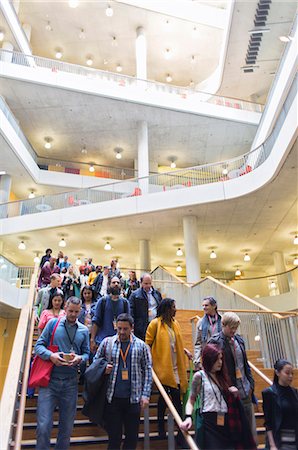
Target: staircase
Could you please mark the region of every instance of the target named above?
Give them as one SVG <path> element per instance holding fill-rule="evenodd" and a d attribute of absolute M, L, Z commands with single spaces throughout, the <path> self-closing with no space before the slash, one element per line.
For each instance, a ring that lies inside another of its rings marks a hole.
<path fill-rule="evenodd" d="M 97 449 L 105 449 L 108 441 L 106 431 L 91 422 L 82 413 L 83 402 L 82 393 L 82 388 L 80 385 L 77 407 L 77 411 L 71 440 L 70 449 L 75 448 L 87 450 Z M 34 449 L 36 444 L 35 438 L 36 428 L 36 414 L 38 389 L 32 398 L 27 398 L 26 405 L 22 441 L 22 449 Z M 258 439 L 258 448 L 264 448 L 265 440 L 265 433 L 261 391 L 269 386 L 257 373 L 253 373 L 254 378 L 256 383 L 255 394 L 258 399 L 259 403 L 255 410 Z M 150 400 L 149 410 L 150 422 L 150 448 L 153 449 L 163 450 L 168 448 L 168 444 L 167 440 L 159 440 L 157 430 L 157 406 L 158 392 L 153 388 L 153 393 Z M 190 322 L 190 318 L 196 315 L 196 311 L 177 311 L 177 318 L 182 329 L 186 347 L 192 351 L 192 340 Z M 248 351 L 248 357 L 251 362 L 258 367 L 261 365 L 260 354 L 255 351 Z M 144 449 L 144 418 L 141 416 L 138 450 Z M 52 432 L 52 443 L 54 443 L 58 428 L 58 412 L 54 412 L 54 426 Z M 273 379 L 273 369 L 267 369 L 261 368 L 262 372 L 270 379 Z M 296 369 L 293 385 L 298 386 L 298 369 Z M 37 338 L 37 330 L 34 337 L 34 344 Z"/>

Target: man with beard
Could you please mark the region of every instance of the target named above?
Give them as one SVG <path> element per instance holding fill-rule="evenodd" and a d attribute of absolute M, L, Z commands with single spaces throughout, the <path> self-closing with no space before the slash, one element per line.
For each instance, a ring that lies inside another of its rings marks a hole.
<path fill-rule="evenodd" d="M 129 301 L 120 295 L 121 291 L 120 279 L 118 277 L 114 276 L 111 280 L 108 294 L 98 300 L 92 321 L 91 337 L 90 344 L 91 351 L 94 352 L 105 337 L 112 336 L 117 333 L 117 318 L 119 314 L 131 312 L 130 311 Z"/>

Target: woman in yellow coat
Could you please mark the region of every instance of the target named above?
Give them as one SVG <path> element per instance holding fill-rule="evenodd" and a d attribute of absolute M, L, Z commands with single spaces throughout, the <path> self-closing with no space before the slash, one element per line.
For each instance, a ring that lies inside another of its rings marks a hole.
<path fill-rule="evenodd" d="M 181 394 L 186 392 L 188 384 L 185 354 L 191 359 L 192 355 L 184 346 L 180 326 L 176 319 L 175 321 L 176 308 L 175 299 L 166 298 L 161 301 L 157 311 L 157 317 L 151 321 L 147 329 L 146 336 L 146 343 L 151 347 L 153 367 L 160 381 L 171 398 L 176 409 L 180 416 L 182 416 L 182 411 Z M 161 394 L 158 401 L 158 429 L 160 438 L 165 438 L 166 436 L 164 425 L 164 416 L 166 408 L 166 404 Z M 183 435 L 178 431 L 177 440 L 177 444 L 184 445 Z"/>

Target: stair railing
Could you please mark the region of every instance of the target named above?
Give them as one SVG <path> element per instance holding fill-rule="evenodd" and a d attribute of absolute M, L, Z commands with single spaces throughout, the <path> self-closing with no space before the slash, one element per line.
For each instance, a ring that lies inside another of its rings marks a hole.
<path fill-rule="evenodd" d="M 253 364 L 249 361 L 248 362 L 248 363 L 252 370 L 258 374 L 269 386 L 273 384 L 273 382 L 259 369 Z"/>
<path fill-rule="evenodd" d="M 165 402 L 168 408 L 179 428 L 182 422 L 182 420 L 180 416 L 174 406 L 170 398 L 167 394 L 164 388 L 159 379 L 155 373 L 153 369 L 152 370 L 153 380 L 161 395 L 162 395 Z M 200 450 L 190 434 L 181 430 L 191 450 Z M 170 450 L 174 447 L 172 447 L 168 446 L 169 450 Z"/>
<path fill-rule="evenodd" d="M 31 354 L 34 325 L 34 315 L 33 306 L 37 273 L 37 267 L 36 267 L 31 279 L 27 303 L 23 307 L 20 314 L 8 368 L 4 384 L 0 408 L 0 419 L 1 427 L 0 446 L 1 450 L 9 450 L 13 444 L 15 450 L 21 450 L 21 441 L 23 426 L 27 386 Z M 13 428 L 17 422 L 16 430 Z"/>

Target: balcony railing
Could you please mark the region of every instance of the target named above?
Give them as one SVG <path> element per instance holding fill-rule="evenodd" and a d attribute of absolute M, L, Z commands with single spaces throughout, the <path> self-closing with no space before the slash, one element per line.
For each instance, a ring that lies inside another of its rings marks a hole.
<path fill-rule="evenodd" d="M 17 52 L 12 52 L 5 50 L 0 50 L 0 61 L 35 68 L 46 69 L 54 73 L 66 73 L 85 78 L 98 81 L 110 87 L 116 85 L 124 88 L 129 87 L 140 89 L 144 92 L 154 93 L 169 94 L 177 96 L 182 99 L 192 98 L 198 102 L 209 103 L 231 108 L 248 111 L 259 112 L 263 111 L 263 105 L 234 98 L 220 96 L 204 92 L 199 91 L 194 88 L 188 87 L 182 87 L 149 80 L 138 79 L 135 77 L 97 69 L 89 68 L 74 64 L 32 55 L 27 55 Z"/>
<path fill-rule="evenodd" d="M 23 288 L 27 288 L 29 287 L 32 274 L 33 274 L 34 268 L 33 266 L 17 266 L 10 261 L 6 258 L 0 254 L 0 279 L 5 281 L 14 286 Z"/>

